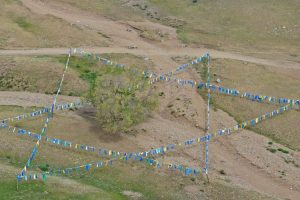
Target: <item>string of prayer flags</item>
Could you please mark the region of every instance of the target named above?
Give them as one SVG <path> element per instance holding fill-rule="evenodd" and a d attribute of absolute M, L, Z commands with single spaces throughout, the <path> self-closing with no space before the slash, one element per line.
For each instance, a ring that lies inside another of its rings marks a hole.
<path fill-rule="evenodd" d="M 132 159 L 137 160 L 151 156 L 155 156 L 164 154 L 169 151 L 173 150 L 177 147 L 189 146 L 198 143 L 203 143 L 219 136 L 228 135 L 241 129 L 244 129 L 251 126 L 251 127 L 265 120 L 276 116 L 293 108 L 289 105 L 284 106 L 270 112 L 268 112 L 260 116 L 250 120 L 237 124 L 232 127 L 223 129 L 207 135 L 201 137 L 189 139 L 179 143 L 166 145 L 158 148 L 152 149 L 147 151 L 137 152 L 132 152 L 128 153 L 123 151 L 116 151 L 103 148 L 97 148 L 92 146 L 82 145 L 77 144 L 73 145 L 71 141 L 67 141 L 58 139 L 45 137 L 45 141 L 57 145 L 67 148 L 71 148 L 73 147 L 78 150 L 98 153 L 99 156 L 107 156 L 117 158 L 117 157 L 122 158 L 126 160 Z M 18 133 L 23 134 L 27 134 L 31 133 L 32 136 L 37 138 L 42 136 L 38 135 L 34 136 L 35 134 L 30 132 L 23 129 L 18 129 Z"/>
<path fill-rule="evenodd" d="M 146 78 L 152 78 L 152 80 L 150 80 L 150 83 L 157 82 L 158 80 L 169 79 L 175 74 L 183 71 L 187 69 L 189 66 L 197 64 L 201 62 L 204 62 L 210 58 L 210 55 L 207 53 L 195 59 L 190 62 L 191 63 L 186 63 L 179 66 L 175 69 L 171 71 L 158 75 L 157 73 L 148 71 L 142 71 L 141 73 L 137 73 L 137 74 L 141 74 Z M 74 48 L 76 49 L 73 49 L 73 54 L 79 54 L 88 58 L 94 59 L 98 61 L 102 61 L 104 63 L 103 64 L 125 69 L 125 65 L 120 64 L 112 61 L 106 58 L 103 58 L 99 55 L 88 52 L 78 48 Z M 134 68 L 133 68 L 129 68 L 127 69 L 133 71 L 137 72 L 141 70 Z"/>
<path fill-rule="evenodd" d="M 104 58 L 99 55 L 94 54 L 90 52 L 88 52 L 78 48 L 74 48 L 72 53 L 75 54 L 80 54 L 80 55 L 90 59 L 94 59 L 98 61 L 102 61 L 103 64 L 113 66 L 119 68 L 123 68 L 126 66 L 118 63 L 116 63 L 106 58 Z"/>
<path fill-rule="evenodd" d="M 132 159 L 136 160 L 140 160 L 147 157 L 151 156 L 155 156 L 167 153 L 167 152 L 176 148 L 176 147 L 189 146 L 196 143 L 203 143 L 217 137 L 218 136 L 229 135 L 232 133 L 241 129 L 244 129 L 250 126 L 254 126 L 255 124 L 259 123 L 264 120 L 274 117 L 293 108 L 289 105 L 284 106 L 269 112 L 265 113 L 265 114 L 250 120 L 241 123 L 234 126 L 230 128 L 226 128 L 204 136 L 187 140 L 186 141 L 174 144 L 170 144 L 165 146 L 150 150 L 136 153 L 133 152 L 129 153 L 117 151 L 101 148 L 97 149 L 96 147 L 84 145 L 75 144 L 73 146 L 75 149 L 90 152 L 97 152 L 101 156 L 109 156 L 117 158 L 118 157 L 122 158 L 126 160 Z M 46 141 L 58 145 L 68 148 L 72 147 L 72 142 L 58 139 L 50 138 L 46 137 Z M 27 131 L 21 129 L 17 131 L 24 135 Z M 42 136 L 37 136 L 40 137 Z"/>
<path fill-rule="evenodd" d="M 87 163 L 82 165 L 78 165 L 74 167 L 70 167 L 62 169 L 62 168 L 55 169 L 51 169 L 47 172 L 43 172 L 42 174 L 30 174 L 30 176 L 29 176 L 23 175 L 25 176 L 18 175 L 17 177 L 18 181 L 25 180 L 23 181 L 36 180 L 41 180 L 46 181 L 46 175 L 53 176 L 65 176 L 83 171 L 87 172 L 93 168 L 109 167 L 113 165 L 113 162 L 118 161 L 114 159 L 115 160 L 100 161 Z M 189 175 L 198 176 L 201 172 L 201 170 L 179 164 L 160 162 L 156 160 L 149 158 L 145 158 L 141 157 L 137 159 L 134 159 L 145 163 L 145 164 L 153 166 L 157 168 L 157 169 L 161 169 L 164 167 L 169 170 L 181 172 L 184 176 L 191 176 Z M 127 159 L 122 158 L 118 160 L 122 160 L 126 161 L 129 159 Z"/>
<path fill-rule="evenodd" d="M 42 140 L 42 135 L 40 134 L 35 133 L 25 129 L 23 129 L 16 127 L 5 124 L 0 124 L 0 128 L 8 128 L 8 132 L 17 133 L 18 136 L 22 135 L 23 136 L 28 136 L 36 140 Z M 54 138 L 50 138 L 46 136 L 45 135 L 44 141 L 52 144 L 64 146 L 62 147 L 69 147 L 69 149 L 72 145 L 72 142 L 64 140 Z"/>
<path fill-rule="evenodd" d="M 190 66 L 210 59 L 209 53 L 194 60 L 190 63 L 184 64 L 169 72 L 158 75 L 154 73 L 143 70 L 142 75 L 147 78 L 150 78 L 149 83 L 152 84 L 159 81 L 169 81 L 173 80 L 182 86 L 189 85 L 194 88 L 200 89 L 205 88 L 212 92 L 216 92 L 227 95 L 235 96 L 252 100 L 253 101 L 286 104 L 285 106 L 250 120 L 237 124 L 231 128 L 227 128 L 211 133 L 207 133 L 205 136 L 192 139 L 179 143 L 168 145 L 147 151 L 132 153 L 121 152 L 105 149 L 98 149 L 92 146 L 80 145 L 78 144 L 72 145 L 72 142 L 53 138 L 44 137 L 48 125 L 54 111 L 57 107 L 56 102 L 63 83 L 65 73 L 67 70 L 71 54 L 71 49 L 70 51 L 60 83 L 52 104 L 48 111 L 48 116 L 42 129 L 40 134 L 36 134 L 26 130 L 9 126 L 3 122 L 0 127 L 7 128 L 7 127 L 14 132 L 17 130 L 17 135 L 27 135 L 36 139 L 36 143 L 25 165 L 20 174 L 18 174 L 17 179 L 19 181 L 23 179 L 27 181 L 31 179 L 26 173 L 37 153 L 40 142 L 44 138 L 46 142 L 68 148 L 76 148 L 74 149 L 91 152 L 96 152 L 100 155 L 114 157 L 114 159 L 108 161 L 94 162 L 70 168 L 47 171 L 44 176 L 33 174 L 33 180 L 37 180 L 37 177 L 42 177 L 43 180 L 46 180 L 46 174 L 68 175 L 68 174 L 82 170 L 87 171 L 94 167 L 110 166 L 116 160 L 130 161 L 130 159 L 137 161 L 144 162 L 159 169 L 163 166 L 167 166 L 168 169 L 177 170 L 181 172 L 185 175 L 197 174 L 201 171 L 196 169 L 180 165 L 169 163 L 163 163 L 149 157 L 163 154 L 177 147 L 189 146 L 198 143 L 208 142 L 213 138 L 224 135 L 228 135 L 235 131 L 252 126 L 262 121 L 278 115 L 295 107 L 299 107 L 299 100 L 295 100 L 284 98 L 279 98 L 260 95 L 254 95 L 250 93 L 242 93 L 238 90 L 226 88 L 220 86 L 212 85 L 209 82 L 207 83 L 198 82 L 193 80 L 185 80 L 173 78 L 174 74 L 184 71 Z M 105 58 L 80 50 L 78 51 L 81 55 L 93 58 L 104 63 L 105 64 L 125 69 L 125 66 L 111 61 Z M 137 70 L 131 68 L 132 72 L 138 75 Z M 23 119 L 19 115 L 16 119 Z M 77 54 L 77 49 L 72 51 Z"/>
<path fill-rule="evenodd" d="M 296 100 L 285 98 L 281 98 L 271 97 L 266 95 L 262 95 L 254 94 L 248 92 L 242 93 L 239 90 L 227 88 L 215 85 L 209 85 L 209 86 L 205 83 L 192 80 L 185 80 L 173 78 L 173 80 L 178 82 L 178 84 L 182 86 L 185 85 L 189 85 L 192 87 L 196 87 L 200 90 L 205 84 L 206 88 L 210 88 L 212 92 L 216 92 L 227 95 L 238 96 L 242 98 L 246 98 L 253 101 L 262 102 L 277 103 L 281 104 L 292 103 L 300 107 L 300 100 Z M 205 61 L 210 59 L 210 55 L 207 53 L 202 56 L 195 59 L 189 63 L 183 64 L 176 68 L 176 69 L 166 73 L 159 75 L 153 72 L 145 71 L 141 72 L 143 76 L 151 79 L 148 83 L 153 84 L 159 81 L 172 81 L 172 76 L 178 72 L 184 71 L 186 69 L 191 65 L 194 65 Z M 104 64 L 113 65 L 124 68 L 126 66 L 119 64 L 115 63 L 105 58 L 101 58 L 99 55 L 95 55 L 92 53 L 79 49 L 73 49 L 73 53 L 77 53 L 98 60 L 104 61 Z"/>
<path fill-rule="evenodd" d="M 4 119 L 0 120 L 0 123 L 7 123 L 11 122 L 18 121 L 30 118 L 42 116 L 43 114 L 51 112 L 51 106 L 49 106 L 44 108 L 43 108 L 39 110 L 28 113 L 19 114 L 19 115 L 12 117 L 8 117 Z M 81 101 L 78 100 L 78 101 L 56 105 L 55 109 L 57 110 L 55 111 L 66 110 L 67 110 L 78 107 L 82 105 Z"/>
<path fill-rule="evenodd" d="M 210 57 L 211 56 L 207 53 L 202 56 L 197 58 L 192 61 L 190 62 L 192 63 L 187 63 L 180 66 L 175 69 L 176 72 L 182 71 L 188 68 L 190 65 L 194 65 L 204 61 L 207 61 Z"/>
<path fill-rule="evenodd" d="M 43 180 L 41 181 L 46 182 L 47 178 L 46 173 L 39 173 L 41 174 L 33 173 L 34 174 L 30 173 L 27 177 L 27 175 L 21 176 L 19 173 L 17 176 L 17 181 L 19 182 L 23 179 L 25 181 L 30 181 Z"/>
<path fill-rule="evenodd" d="M 158 76 L 156 73 L 153 73 L 145 71 L 144 70 L 143 75 L 147 78 L 152 78 L 149 82 L 150 84 L 154 84 L 156 82 L 164 80 L 166 81 L 170 81 L 173 75 L 183 71 L 187 69 L 189 66 L 197 64 L 201 62 L 203 62 L 209 59 L 210 57 L 211 56 L 207 53 L 202 56 L 195 59 L 189 63 L 183 64 L 178 67 L 174 70 L 170 71 L 166 73 L 162 73 L 162 74 Z M 194 81 L 193 82 L 194 84 Z"/>
<path fill-rule="evenodd" d="M 50 117 L 51 119 L 54 112 L 54 109 L 56 105 L 57 99 L 61 90 L 64 79 L 65 74 L 68 68 L 69 62 L 71 55 L 71 48 L 68 56 L 62 76 L 56 95 L 54 97 L 51 109 L 51 114 L 49 113 L 44 125 L 41 131 L 41 135 L 44 135 L 48 126 L 50 119 Z M 24 167 L 21 171 L 20 175 L 22 176 L 26 175 L 26 170 L 31 164 L 31 163 L 35 157 L 37 150 L 40 144 L 41 138 L 41 136 L 37 141 L 29 157 L 29 158 Z"/>
<path fill-rule="evenodd" d="M 204 89 L 204 88 L 212 90 L 210 91 L 212 92 L 216 92 L 220 94 L 228 95 L 243 98 L 245 98 L 249 100 L 263 103 L 264 102 L 271 103 L 286 104 L 290 104 L 295 105 L 299 108 L 300 104 L 300 100 L 298 100 L 287 98 L 279 98 L 265 95 L 261 95 L 257 94 L 255 95 L 249 92 L 241 92 L 238 90 L 210 84 L 202 82 L 203 81 L 188 80 L 176 78 L 177 77 L 173 78 L 162 76 L 160 78 L 156 78 L 154 81 L 150 81 L 150 84 L 154 84 L 155 82 L 162 81 L 173 81 L 177 83 L 178 85 L 183 86 L 187 85 L 193 88 L 200 89 Z"/>

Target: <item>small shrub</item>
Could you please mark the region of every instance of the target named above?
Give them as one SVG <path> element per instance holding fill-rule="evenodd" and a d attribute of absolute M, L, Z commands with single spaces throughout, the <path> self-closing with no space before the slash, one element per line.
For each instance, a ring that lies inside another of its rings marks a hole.
<path fill-rule="evenodd" d="M 282 152 L 283 153 L 288 154 L 289 152 L 290 151 L 280 148 L 277 149 L 277 150 Z"/>
<path fill-rule="evenodd" d="M 160 92 L 159 95 L 159 96 L 163 96 L 164 94 L 164 92 Z"/>
<path fill-rule="evenodd" d="M 49 165 L 47 164 L 43 165 L 39 165 L 38 168 L 42 171 L 49 171 Z"/>
<path fill-rule="evenodd" d="M 136 77 L 132 77 L 129 72 L 123 72 L 120 74 L 114 74 L 113 72 L 109 72 L 104 76 L 98 77 L 98 80 L 96 84 L 95 93 L 92 93 L 95 98 L 94 104 L 97 110 L 97 119 L 101 124 L 104 130 L 110 133 L 117 133 L 121 131 L 128 133 L 129 128 L 143 121 L 146 117 L 150 115 L 151 111 L 156 107 L 156 102 L 153 97 L 147 96 L 134 87 L 137 83 L 145 80 L 141 80 Z"/>
<path fill-rule="evenodd" d="M 68 96 L 75 96 L 75 92 L 71 91 L 68 93 Z"/>
<path fill-rule="evenodd" d="M 271 145 L 274 143 L 271 141 L 269 141 L 268 144 Z"/>
<path fill-rule="evenodd" d="M 226 175 L 225 171 L 222 169 L 218 171 L 220 172 L 219 173 L 222 175 Z"/>
<path fill-rule="evenodd" d="M 266 149 L 272 153 L 275 153 L 277 150 L 273 148 L 268 148 Z"/>

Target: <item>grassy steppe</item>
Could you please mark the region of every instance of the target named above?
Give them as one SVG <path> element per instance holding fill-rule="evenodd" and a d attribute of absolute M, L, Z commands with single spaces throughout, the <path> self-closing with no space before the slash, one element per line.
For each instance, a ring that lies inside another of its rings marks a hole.
<path fill-rule="evenodd" d="M 275 0 L 270 1 L 266 0 L 213 0 L 215 1 L 207 0 L 199 1 L 196 3 L 186 0 L 167 0 L 163 1 L 157 0 L 146 0 L 150 5 L 154 5 L 164 15 L 168 15 L 176 17 L 186 22 L 182 27 L 178 28 L 178 37 L 184 42 L 192 44 L 206 45 L 210 47 L 228 50 L 242 50 L 247 52 L 264 51 L 278 51 L 288 53 L 295 53 L 299 52 L 300 14 L 298 11 L 300 7 L 298 0 L 289 0 L 285 1 Z"/>
<path fill-rule="evenodd" d="M 0 72 L 0 91 L 26 91 L 44 93 L 49 94 L 53 94 L 56 90 L 64 69 L 64 64 L 58 62 L 56 58 L 45 56 L 17 56 L 13 57 L 1 57 L 0 62 L 1 67 Z M 65 95 L 70 95 L 77 96 L 84 92 L 88 87 L 87 83 L 80 79 L 78 73 L 70 68 L 67 73 L 65 79 L 64 85 L 61 93 Z M 65 59 L 68 56 L 64 56 Z"/>
<path fill-rule="evenodd" d="M 0 22 L 1 26 L 0 33 L 0 49 L 13 49 L 17 48 L 58 47 L 83 46 L 107 46 L 108 42 L 106 38 L 95 32 L 68 23 L 61 19 L 48 15 L 40 15 L 33 13 L 28 9 L 24 7 L 20 1 L 16 0 L 6 0 L 0 2 Z"/>
<path fill-rule="evenodd" d="M 223 50 L 241 51 L 245 54 L 249 54 L 261 57 L 267 57 L 274 58 L 279 56 L 299 61 L 300 29 L 300 6 L 298 0 L 286 0 L 288 1 L 274 0 L 270 1 L 266 0 L 202 0 L 194 3 L 190 0 L 150 0 L 132 1 L 132 3 L 125 1 L 108 0 L 98 1 L 89 0 L 87 1 L 80 0 L 76 1 L 68 0 L 55 0 L 56 2 L 68 4 L 79 8 L 97 13 L 118 20 L 128 20 L 139 21 L 146 19 L 177 28 L 178 39 L 192 46 L 205 46 L 211 48 Z"/>

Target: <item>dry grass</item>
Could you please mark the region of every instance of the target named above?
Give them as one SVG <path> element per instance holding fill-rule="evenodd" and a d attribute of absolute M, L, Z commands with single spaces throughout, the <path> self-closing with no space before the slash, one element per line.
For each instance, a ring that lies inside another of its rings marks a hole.
<path fill-rule="evenodd" d="M 24 91 L 37 92 L 42 93 L 51 94 L 55 92 L 58 86 L 59 80 L 61 79 L 62 73 L 64 69 L 64 63 L 59 63 L 56 58 L 39 56 L 35 57 L 21 57 L 1 57 L 0 64 L 3 68 L 0 72 L 0 90 L 19 91 Z M 80 79 L 79 75 L 75 70 L 69 69 L 66 74 L 64 84 L 61 93 L 67 95 L 79 95 L 88 89 L 87 83 Z M 65 61 L 66 57 L 62 60 Z"/>
<path fill-rule="evenodd" d="M 5 91 L 26 91 L 50 94 L 56 92 L 57 87 L 62 75 L 67 57 L 65 56 L 56 57 L 42 56 L 18 56 L 12 57 L 9 56 L 5 57 L 1 57 L 0 62 L 1 67 L 0 72 L 0 90 Z M 88 83 L 81 78 L 80 79 L 81 72 L 77 65 L 81 65 L 84 69 L 88 68 L 92 71 L 101 68 L 108 68 L 100 62 L 95 62 L 94 60 L 90 60 L 74 57 L 70 61 L 70 67 L 67 72 L 65 78 L 61 93 L 65 95 L 80 96 L 84 94 L 88 89 Z M 154 65 L 149 61 L 145 61 L 140 57 L 127 54 L 103 54 L 102 56 L 104 57 L 133 68 L 140 69 L 150 68 Z"/>
<path fill-rule="evenodd" d="M 80 0 L 76 1 L 68 0 L 54 0 L 57 2 L 64 3 L 118 20 L 123 20 L 142 21 L 146 18 L 158 23 L 160 23 L 177 28 L 178 38 L 183 42 L 195 46 L 205 46 L 211 48 L 224 50 L 241 51 L 245 54 L 254 55 L 258 57 L 284 57 L 293 60 L 299 61 L 300 21 L 300 16 L 298 11 L 300 7 L 297 0 L 290 0 L 284 1 L 276 0 L 271 2 L 266 0 L 247 0 L 249 1 L 235 0 L 218 1 L 202 0 L 197 2 L 177 0 L 138 0 L 120 1 L 112 0 L 96 1 L 90 0 L 86 1 Z M 145 31 L 142 37 L 153 39 L 154 35 Z"/>
<path fill-rule="evenodd" d="M 0 33 L 0 48 L 5 49 L 21 48 L 52 47 L 81 46 L 107 46 L 108 43 L 108 39 L 91 30 L 81 28 L 70 24 L 58 18 L 48 15 L 40 15 L 32 13 L 27 9 L 18 1 L 8 0 L 0 2 L 0 22 L 1 26 Z"/>
<path fill-rule="evenodd" d="M 224 50 L 235 50 L 242 51 L 249 54 L 256 54 L 256 56 L 262 56 L 262 53 L 270 54 L 280 52 L 281 57 L 283 53 L 287 56 L 291 54 L 297 55 L 299 51 L 300 31 L 300 15 L 298 11 L 300 9 L 299 2 L 295 0 L 282 1 L 278 0 L 272 2 L 265 0 L 233 0 L 219 1 L 202 0 L 195 3 L 191 1 L 173 0 L 167 0 L 163 1 L 157 0 L 146 0 L 150 6 L 154 6 L 163 17 L 168 16 L 174 17 L 183 21 L 183 25 L 178 28 L 178 37 L 184 42 L 193 45 L 203 45 Z"/>
<path fill-rule="evenodd" d="M 99 1 L 87 0 L 79 0 L 75 1 L 69 0 L 55 0 L 52 2 L 56 2 L 70 5 L 87 11 L 90 11 L 97 14 L 103 15 L 110 18 L 114 20 L 124 20 L 139 21 L 144 19 L 142 18 L 144 18 L 142 14 L 134 11 L 133 9 L 123 6 L 122 5 L 119 0 L 103 0 Z"/>

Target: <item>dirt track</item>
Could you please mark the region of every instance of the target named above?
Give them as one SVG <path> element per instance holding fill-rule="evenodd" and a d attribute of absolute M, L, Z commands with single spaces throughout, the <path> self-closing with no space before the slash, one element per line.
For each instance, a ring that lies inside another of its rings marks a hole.
<path fill-rule="evenodd" d="M 209 49 L 178 48 L 177 50 L 159 49 L 154 50 L 149 49 L 145 49 L 141 47 L 135 50 L 131 50 L 127 48 L 123 47 L 103 47 L 99 48 L 95 47 L 85 47 L 84 50 L 99 54 L 106 53 L 128 53 L 136 55 L 147 56 L 156 56 L 160 55 L 169 57 L 174 56 L 186 56 L 184 55 L 193 56 L 199 56 L 205 53 L 209 52 L 212 58 L 220 58 L 238 60 L 263 65 L 287 69 L 287 68 L 292 69 L 300 69 L 300 64 L 293 62 L 289 61 L 277 60 L 270 60 L 241 55 L 236 53 L 226 52 Z M 70 50 L 67 48 L 46 48 L 44 49 L 36 49 L 14 50 L 0 50 L 0 56 L 6 56 L 27 55 L 57 55 L 66 54 Z"/>
<path fill-rule="evenodd" d="M 39 1 L 27 0 L 21 0 L 25 5 L 34 12 L 41 14 L 50 14 L 63 19 L 71 23 L 87 27 L 87 28 L 101 31 L 112 38 L 113 42 L 112 47 L 106 48 L 84 48 L 96 53 L 129 53 L 146 56 L 152 59 L 158 67 L 164 67 L 161 69 L 157 68 L 156 71 L 165 71 L 171 69 L 176 63 L 170 59 L 170 56 L 180 55 L 198 56 L 209 51 L 213 58 L 228 58 L 281 68 L 291 68 L 300 69 L 300 65 L 289 61 L 269 60 L 244 56 L 239 54 L 206 49 L 182 48 L 174 35 L 174 30 L 160 25 L 156 25 L 151 22 L 143 22 L 144 25 L 158 26 L 166 31 L 170 32 L 171 37 L 170 41 L 163 43 L 156 44 L 145 41 L 135 31 L 127 32 L 128 24 L 134 24 L 134 22 L 120 22 L 112 21 L 103 17 L 89 14 L 70 7 L 65 8 L 49 3 L 46 4 Z M 284 198 L 297 199 L 300 195 L 299 168 L 292 169 L 291 174 L 286 180 L 282 180 L 266 167 L 260 168 L 252 162 L 252 155 L 247 155 L 243 154 L 243 143 L 249 143 L 254 142 L 253 138 L 257 139 L 256 144 L 252 144 L 254 149 L 259 144 L 263 144 L 267 139 L 250 131 L 246 131 L 248 139 L 241 136 L 232 136 L 235 142 L 225 139 L 211 145 L 211 156 L 212 178 L 219 179 L 218 171 L 221 167 L 228 173 L 228 177 L 234 184 L 279 198 Z M 155 145 L 159 145 L 158 140 L 167 141 L 169 137 L 180 140 L 180 137 L 174 133 L 184 131 L 189 133 L 185 135 L 186 138 L 195 136 L 195 132 L 200 130 L 195 129 L 192 122 L 179 121 L 163 114 L 168 103 L 172 101 L 178 96 L 191 99 L 193 109 L 199 114 L 197 122 L 203 124 L 204 120 L 205 101 L 192 90 L 179 90 L 172 86 L 165 87 L 160 85 L 159 89 L 165 92 L 166 98 L 162 100 L 159 110 L 159 114 L 152 119 L 140 125 L 141 128 L 159 127 L 158 130 L 152 130 L 151 134 L 139 134 L 133 141 L 146 149 L 148 144 Z M 47 55 L 66 54 L 69 49 L 54 48 L 52 49 L 16 50 L 1 50 L 0 55 L 38 55 L 43 54 Z M 213 129 L 220 128 L 234 124 L 234 120 L 225 113 L 219 111 L 212 113 L 213 119 Z M 24 105 L 24 93 L 10 93 L 0 93 L 0 94 L 13 96 L 14 105 Z M 199 149 L 188 149 L 185 153 L 191 157 L 181 161 L 185 162 L 190 159 L 195 159 Z M 275 161 L 274 165 L 275 169 L 281 170 L 284 165 L 284 161 L 278 157 L 272 157 Z M 133 40 L 138 49 L 130 50 L 126 48 Z M 257 150 L 256 154 L 268 157 L 270 152 Z M 185 73 L 181 76 L 188 78 L 191 74 Z M 189 163 L 199 165 L 198 161 L 193 161 Z M 184 158 L 178 156 L 173 159 L 180 160 Z M 37 96 L 31 96 L 35 100 Z"/>
<path fill-rule="evenodd" d="M 16 92 L 0 91 L 0 105 L 14 105 L 18 106 L 20 105 L 25 107 L 29 106 L 36 106 L 40 107 L 48 105 L 50 105 L 53 100 L 53 95 L 49 95 L 37 93 L 23 92 Z M 58 103 L 74 102 L 75 101 L 79 99 L 80 98 L 67 96 L 60 95 L 58 101 Z"/>

